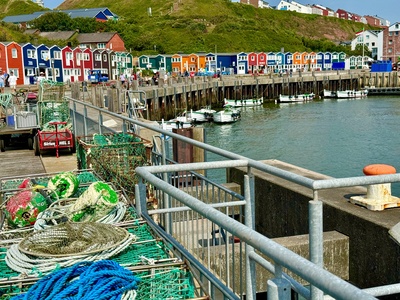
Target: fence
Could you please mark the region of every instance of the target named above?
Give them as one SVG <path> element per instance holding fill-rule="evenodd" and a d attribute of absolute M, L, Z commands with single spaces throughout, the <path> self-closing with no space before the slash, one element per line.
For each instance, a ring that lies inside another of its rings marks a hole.
<path fill-rule="evenodd" d="M 326 294 L 338 299 L 375 299 L 374 296 L 387 295 L 400 292 L 400 285 L 382 286 L 364 291 L 330 273 L 323 268 L 323 220 L 322 202 L 317 195 L 320 190 L 365 185 L 396 182 L 400 181 L 400 174 L 321 180 L 315 180 L 267 165 L 244 157 L 167 131 L 151 125 L 97 108 L 89 104 L 74 100 L 73 115 L 77 113 L 76 108 L 78 104 L 83 106 L 86 118 L 90 109 L 97 112 L 99 121 L 98 130 L 103 131 L 103 121 L 106 114 L 119 121 L 120 131 L 126 132 L 128 123 L 153 130 L 161 135 L 161 143 L 158 148 L 154 148 L 152 162 L 161 164 L 136 168 L 136 173 L 139 177 L 139 183 L 135 186 L 136 210 L 155 230 L 181 253 L 183 259 L 188 261 L 198 281 L 207 288 L 209 295 L 214 299 L 256 299 L 257 268 L 267 269 L 272 275 L 267 282 L 269 299 L 289 299 L 291 290 L 307 299 L 322 299 Z M 314 196 L 309 202 L 309 216 L 310 260 L 303 258 L 262 235 L 254 230 L 254 174 L 255 170 L 276 176 L 310 189 Z M 220 155 L 224 160 L 211 162 L 184 164 L 174 164 L 166 155 L 168 146 L 167 137 L 180 140 L 191 145 Z M 243 195 L 208 180 L 206 176 L 200 175 L 200 171 L 222 168 L 225 169 L 239 167 L 248 170 L 244 176 L 244 190 Z M 295 274 L 310 284 L 310 290 L 288 275 L 287 271 Z M 148 199 L 153 197 L 155 205 L 149 211 L 147 204 Z M 194 184 L 185 184 L 189 177 Z M 176 182 L 178 173 L 181 180 Z"/>

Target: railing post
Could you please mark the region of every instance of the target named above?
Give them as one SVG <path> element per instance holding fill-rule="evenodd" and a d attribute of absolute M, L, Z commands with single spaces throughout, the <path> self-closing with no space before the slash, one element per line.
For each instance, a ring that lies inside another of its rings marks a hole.
<path fill-rule="evenodd" d="M 73 102 L 73 108 L 72 112 L 73 118 L 72 123 L 73 121 L 72 126 L 75 137 L 77 134 L 77 127 L 76 129 L 77 124 L 76 117 L 76 104 L 77 103 Z M 74 143 L 76 142 L 75 140 Z"/>
<path fill-rule="evenodd" d="M 122 132 L 125 134 L 127 131 L 127 125 L 125 120 L 123 120 L 122 127 Z"/>
<path fill-rule="evenodd" d="M 164 226 L 165 230 L 168 234 L 172 234 L 172 217 L 170 213 L 164 215 Z M 166 165 L 167 158 L 166 157 L 166 149 L 165 136 L 161 138 L 161 142 L 162 160 L 162 165 Z M 163 207 L 161 208 L 166 208 L 166 209 L 170 208 L 170 197 L 167 193 L 163 192 Z M 164 182 L 168 182 L 168 174 L 169 173 L 165 172 L 163 174 L 163 178 Z"/>
<path fill-rule="evenodd" d="M 147 210 L 146 191 L 146 186 L 143 182 L 141 178 L 139 178 L 139 182 L 136 184 L 135 185 L 135 198 L 136 210 L 139 216 L 142 216 L 144 213 L 147 214 Z"/>
<path fill-rule="evenodd" d="M 103 128 L 102 130 L 103 124 L 103 116 L 101 112 L 99 112 L 98 119 L 98 124 L 99 134 L 101 135 L 103 132 Z"/>
<path fill-rule="evenodd" d="M 244 194 L 246 202 L 245 209 L 245 225 L 254 231 L 255 222 L 254 209 L 254 201 L 255 197 L 254 190 L 254 174 L 244 175 Z M 255 261 L 250 258 L 250 253 L 254 252 L 254 247 L 246 244 L 245 248 L 246 256 L 246 299 L 251 300 L 256 300 L 256 290 L 254 287 L 256 280 L 256 265 Z M 249 169 L 248 173 L 252 172 Z"/>
<path fill-rule="evenodd" d="M 310 261 L 319 266 L 323 268 L 323 205 L 321 201 L 318 201 L 318 192 L 314 190 L 314 200 L 310 201 L 309 202 L 309 245 Z M 314 286 L 311 285 L 311 298 L 317 300 L 322 300 L 324 296 L 323 292 Z"/>
<path fill-rule="evenodd" d="M 276 264 L 275 267 L 275 278 L 271 279 L 267 281 L 267 299 L 270 300 L 290 300 L 291 298 L 291 286 L 289 281 L 283 277 L 282 267 L 281 266 Z"/>
<path fill-rule="evenodd" d="M 88 106 L 84 105 L 83 114 L 83 118 L 84 132 L 84 136 L 87 136 L 88 134 L 87 118 L 88 113 L 87 111 L 87 107 Z"/>

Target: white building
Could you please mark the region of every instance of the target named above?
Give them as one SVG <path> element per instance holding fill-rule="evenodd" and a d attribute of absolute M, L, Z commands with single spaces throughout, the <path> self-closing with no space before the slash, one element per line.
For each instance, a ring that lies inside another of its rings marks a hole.
<path fill-rule="evenodd" d="M 259 0 L 258 3 L 260 4 L 258 4 L 259 6 L 257 7 L 262 8 L 270 8 L 270 9 L 272 8 L 269 4 L 268 2 L 261 0 Z"/>
<path fill-rule="evenodd" d="M 356 46 L 364 44 L 372 54 L 371 55 L 372 58 L 377 58 L 378 56 L 378 51 L 380 43 L 379 40 L 379 33 L 382 31 L 372 30 L 366 30 L 359 34 L 358 34 L 356 38 L 351 41 L 351 50 L 355 50 Z"/>
<path fill-rule="evenodd" d="M 277 11 L 278 10 L 295 11 L 299 13 L 308 14 L 312 14 L 312 9 L 311 7 L 307 5 L 303 5 L 294 1 L 290 1 L 290 0 L 287 1 L 281 0 L 277 6 L 276 7 Z"/>
<path fill-rule="evenodd" d="M 44 1 L 42 0 L 32 0 L 33 2 L 43 7 L 44 7 Z"/>

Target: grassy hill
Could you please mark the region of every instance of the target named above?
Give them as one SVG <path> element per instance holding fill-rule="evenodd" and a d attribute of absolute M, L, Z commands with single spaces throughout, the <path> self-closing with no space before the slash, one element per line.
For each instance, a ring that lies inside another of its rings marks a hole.
<path fill-rule="evenodd" d="M 137 0 L 133 1 L 119 0 L 66 0 L 57 9 L 61 9 L 107 7 L 120 17 L 120 21 L 109 25 L 108 30 L 117 30 L 125 41 L 126 47 L 135 55 L 140 54 L 175 53 L 180 51 L 187 53 L 202 51 L 214 52 L 216 48 L 218 52 L 261 51 L 312 51 L 335 51 L 344 49 L 337 46 L 338 42 L 354 39 L 356 32 L 360 31 L 364 25 L 359 23 L 321 16 L 300 14 L 293 12 L 264 9 L 257 9 L 251 6 L 237 3 L 232 3 L 228 0 Z M 31 2 L 27 0 L 0 0 L 0 9 L 3 2 Z"/>
<path fill-rule="evenodd" d="M 46 10 L 46 8 L 44 8 L 38 5 L 30 0 L 0 0 L 0 19 L 3 19 L 5 16 L 12 15 L 29 14 L 36 11 Z"/>
<path fill-rule="evenodd" d="M 32 13 L 36 11 L 46 10 L 47 9 L 38 5 L 30 0 L 0 0 L 0 20 L 9 15 L 13 15 L 28 14 Z M 26 42 L 30 40 L 30 38 L 26 36 L 15 26 L 11 26 L 7 24 L 1 24 L 0 29 L 0 41 L 9 41 Z"/>

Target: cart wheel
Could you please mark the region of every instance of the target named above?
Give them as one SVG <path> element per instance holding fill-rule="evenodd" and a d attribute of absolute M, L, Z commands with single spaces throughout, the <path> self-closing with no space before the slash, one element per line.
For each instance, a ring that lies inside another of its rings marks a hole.
<path fill-rule="evenodd" d="M 73 145 L 70 149 L 70 150 L 72 154 L 76 153 L 76 143 L 75 136 L 76 135 L 72 134 L 72 139 Z"/>
<path fill-rule="evenodd" d="M 31 137 L 30 136 L 27 140 L 28 144 L 28 148 L 29 150 L 33 150 L 33 138 Z"/>
<path fill-rule="evenodd" d="M 2 139 L 0 139 L 0 150 L 1 152 L 5 152 L 5 141 Z"/>
<path fill-rule="evenodd" d="M 33 148 L 35 156 L 39 156 L 40 154 L 39 142 L 39 138 L 38 135 L 35 135 L 33 144 Z"/>

